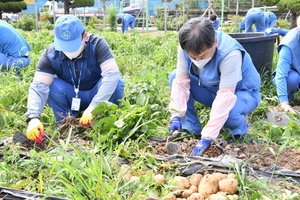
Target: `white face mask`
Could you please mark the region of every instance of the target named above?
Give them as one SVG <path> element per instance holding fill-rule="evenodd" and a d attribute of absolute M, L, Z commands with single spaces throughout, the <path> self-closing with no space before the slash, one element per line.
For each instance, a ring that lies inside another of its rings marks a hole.
<path fill-rule="evenodd" d="M 208 58 L 197 60 L 191 59 L 194 64 L 200 69 L 202 69 L 212 58 L 213 57 L 208 57 Z"/>
<path fill-rule="evenodd" d="M 85 46 L 85 45 L 86 44 L 82 43 L 79 49 L 75 51 L 63 51 L 63 52 L 68 58 L 72 60 L 73 59 L 78 57 L 82 52 Z"/>

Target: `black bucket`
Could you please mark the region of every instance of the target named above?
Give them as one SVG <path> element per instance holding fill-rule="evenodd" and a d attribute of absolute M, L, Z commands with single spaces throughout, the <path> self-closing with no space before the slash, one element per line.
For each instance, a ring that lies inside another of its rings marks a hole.
<path fill-rule="evenodd" d="M 253 63 L 260 74 L 261 76 L 265 76 L 267 75 L 269 79 L 271 76 L 273 60 L 274 46 L 274 44 L 276 41 L 277 36 L 278 38 L 278 34 L 273 34 L 268 36 L 264 36 L 264 33 L 260 32 L 254 32 L 252 33 L 229 33 L 230 36 L 238 41 L 245 49 L 249 54 L 252 59 Z"/>

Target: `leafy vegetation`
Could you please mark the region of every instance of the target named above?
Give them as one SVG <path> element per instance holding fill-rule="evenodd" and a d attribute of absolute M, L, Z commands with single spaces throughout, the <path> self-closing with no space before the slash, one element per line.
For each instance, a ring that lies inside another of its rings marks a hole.
<path fill-rule="evenodd" d="M 68 133 L 67 137 L 56 144 L 59 148 L 51 149 L 47 152 L 39 152 L 33 149 L 29 150 L 17 144 L 12 145 L 5 144 L 3 148 L 3 160 L 0 164 L 0 186 L 8 187 L 21 190 L 41 193 L 50 196 L 55 195 L 64 198 L 75 199 L 125 199 L 132 200 L 143 199 L 147 197 L 160 198 L 169 193 L 170 189 L 157 184 L 152 181 L 153 174 L 162 173 L 168 178 L 173 177 L 180 172 L 168 170 L 172 167 L 164 163 L 158 163 L 153 155 L 147 154 L 145 150 L 144 142 L 148 136 L 167 136 L 169 115 L 167 108 L 169 100 L 169 90 L 168 75 L 176 66 L 178 41 L 177 32 L 167 32 L 155 35 L 147 34 L 142 34 L 137 31 L 132 35 L 124 35 L 119 32 L 100 31 L 90 26 L 88 32 L 97 34 L 106 39 L 114 54 L 126 84 L 124 98 L 120 103 L 119 107 L 113 104 L 103 102 L 93 112 L 96 117 L 89 132 L 85 133 L 90 140 L 84 145 L 70 143 L 70 137 L 79 134 L 71 128 Z M 35 68 L 41 55 L 46 47 L 53 42 L 53 32 L 49 29 L 44 29 L 37 32 L 19 30 L 29 43 L 31 47 L 31 65 L 22 71 L 22 79 L 13 70 L 0 73 L 0 134 L 1 138 L 13 136 L 14 132 L 18 129 L 25 134 L 27 125 L 23 116 L 26 111 L 27 91 L 33 77 Z M 254 127 L 250 130 L 248 137 L 254 139 L 259 143 L 274 144 L 299 148 L 299 130 L 300 126 L 296 117 L 292 115 L 293 119 L 288 126 L 278 127 L 262 121 L 269 108 L 276 107 L 278 102 L 275 89 L 269 79 L 262 77 L 262 101 L 260 105 L 249 117 Z M 270 181 L 264 180 L 247 180 L 245 170 L 235 165 L 236 174 L 239 181 L 239 199 L 296 199 L 300 197 L 287 188 L 282 192 L 274 187 Z M 41 118 L 47 133 L 51 136 L 50 143 L 52 138 L 59 135 L 52 111 L 47 104 Z M 209 109 L 202 105 L 196 104 L 197 113 L 201 118 L 201 123 L 206 123 Z M 128 172 L 141 175 L 139 180 L 125 181 L 124 176 Z M 120 157 L 131 160 L 130 168 L 124 168 L 125 165 L 120 166 Z M 30 156 L 26 159 L 21 158 L 20 152 L 25 152 Z M 274 50 L 274 68 L 277 61 L 277 54 Z M 222 131 L 221 136 L 227 134 Z M 234 28 L 228 26 L 229 30 Z"/>

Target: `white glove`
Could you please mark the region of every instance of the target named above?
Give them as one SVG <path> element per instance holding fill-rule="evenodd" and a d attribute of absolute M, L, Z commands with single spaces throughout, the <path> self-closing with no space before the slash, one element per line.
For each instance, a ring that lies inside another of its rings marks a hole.
<path fill-rule="evenodd" d="M 280 107 L 284 109 L 285 112 L 290 112 L 294 114 L 296 114 L 296 113 L 292 108 L 290 105 L 286 104 L 281 104 Z"/>

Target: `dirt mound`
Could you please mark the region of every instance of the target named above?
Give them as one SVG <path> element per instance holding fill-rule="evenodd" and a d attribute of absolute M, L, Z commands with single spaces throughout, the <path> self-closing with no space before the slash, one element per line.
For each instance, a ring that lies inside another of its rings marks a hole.
<path fill-rule="evenodd" d="M 279 152 L 280 147 L 262 144 L 227 144 L 225 141 L 222 145 L 224 153 L 232 156 L 242 160 L 246 162 L 247 161 L 251 164 L 258 167 L 262 171 L 268 167 L 272 164 L 274 164 L 280 167 L 294 171 L 300 171 L 300 149 L 292 149 L 287 147 L 282 150 L 282 152 Z M 148 146 L 153 147 L 147 152 L 158 156 L 168 156 L 166 146 L 166 142 L 149 141 L 147 144 Z M 180 155 L 189 156 L 192 151 L 198 140 L 188 139 L 184 139 L 183 141 L 177 142 L 172 142 L 179 144 L 181 148 L 178 153 Z M 214 158 L 222 155 L 222 151 L 213 143 L 210 148 L 204 153 L 203 157 L 210 158 Z"/>
<path fill-rule="evenodd" d="M 280 147 L 263 144 L 248 144 L 244 143 L 240 144 L 227 144 L 227 142 L 221 143 L 223 152 L 214 144 L 204 153 L 203 157 L 210 158 L 215 158 L 224 154 L 226 154 L 242 160 L 251 164 L 257 167 L 262 171 L 271 165 L 274 164 L 280 167 L 294 171 L 300 171 L 300 149 L 293 149 L 286 147 L 279 153 Z M 22 133 L 17 131 L 14 136 L 13 141 L 23 143 L 21 144 L 29 150 L 33 148 L 38 151 L 46 151 L 49 146 L 49 138 L 54 141 L 68 137 L 68 132 L 70 128 L 74 131 L 82 134 L 76 134 L 76 136 L 72 136 L 71 140 L 82 141 L 89 140 L 84 133 L 91 127 L 85 128 L 81 127 L 78 123 L 78 119 L 72 117 L 68 117 L 63 121 L 63 125 L 59 127 L 61 135 L 53 139 L 49 134 L 45 133 L 46 137 L 42 143 L 35 143 L 27 139 L 27 137 Z M 150 141 L 145 145 L 152 148 L 148 148 L 147 152 L 157 156 L 162 156 L 166 157 L 171 156 L 167 153 L 166 142 Z M 173 141 L 173 143 L 180 145 L 180 149 L 177 154 L 184 156 L 189 156 L 198 140 L 185 138 L 181 141 Z"/>

